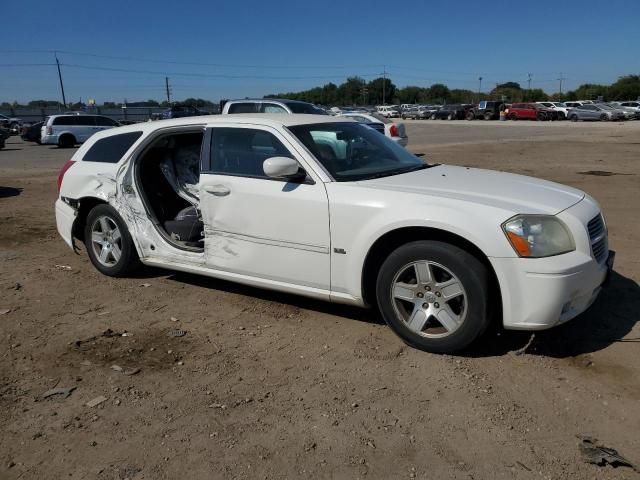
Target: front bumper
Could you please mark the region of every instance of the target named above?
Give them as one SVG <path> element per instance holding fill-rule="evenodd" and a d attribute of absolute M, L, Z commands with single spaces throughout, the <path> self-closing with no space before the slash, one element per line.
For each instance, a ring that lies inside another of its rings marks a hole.
<path fill-rule="evenodd" d="M 550 328 L 570 320 L 586 310 L 594 302 L 601 290 L 607 278 L 609 269 L 606 262 L 599 264 L 593 258 L 582 253 L 575 251 L 564 255 L 540 259 L 504 258 L 490 258 L 501 285 L 503 301 L 503 326 L 508 329 L 529 330 L 540 330 Z"/>

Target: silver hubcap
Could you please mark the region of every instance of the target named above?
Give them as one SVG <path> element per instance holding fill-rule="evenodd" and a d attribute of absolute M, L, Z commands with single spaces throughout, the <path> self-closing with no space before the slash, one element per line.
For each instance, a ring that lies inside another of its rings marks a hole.
<path fill-rule="evenodd" d="M 394 310 L 398 319 L 405 323 L 408 328 L 419 335 L 430 338 L 441 338 L 449 335 L 456 331 L 463 323 L 466 317 L 467 309 L 467 298 L 465 290 L 459 279 L 447 268 L 435 262 L 423 260 L 411 263 L 400 269 L 394 278 L 391 287 L 391 296 Z"/>
<path fill-rule="evenodd" d="M 107 216 L 100 216 L 94 222 L 91 228 L 91 242 L 95 256 L 102 265 L 110 267 L 118 263 L 122 254 L 122 240 L 120 231 L 114 220 Z"/>

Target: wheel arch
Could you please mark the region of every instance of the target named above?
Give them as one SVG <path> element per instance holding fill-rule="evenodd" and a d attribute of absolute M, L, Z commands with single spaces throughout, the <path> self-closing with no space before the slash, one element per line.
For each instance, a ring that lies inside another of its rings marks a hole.
<path fill-rule="evenodd" d="M 413 227 L 401 227 L 387 232 L 378 238 L 370 247 L 365 258 L 362 270 L 361 286 L 364 303 L 368 305 L 375 305 L 375 289 L 378 272 L 384 261 L 392 251 L 404 244 L 419 240 L 435 240 L 445 242 L 461 248 L 475 256 L 485 265 L 490 276 L 490 295 L 489 304 L 500 310 L 494 313 L 497 319 L 501 317 L 502 298 L 499 282 L 496 273 L 487 256 L 479 247 L 461 236 L 448 231 L 431 227 L 415 226 Z"/>
<path fill-rule="evenodd" d="M 88 196 L 77 199 L 77 204 L 76 217 L 73 223 L 72 230 L 72 237 L 84 242 L 84 232 L 86 223 L 86 219 L 90 211 L 96 206 L 102 204 L 109 205 L 109 203 L 103 199 L 91 196 Z"/>

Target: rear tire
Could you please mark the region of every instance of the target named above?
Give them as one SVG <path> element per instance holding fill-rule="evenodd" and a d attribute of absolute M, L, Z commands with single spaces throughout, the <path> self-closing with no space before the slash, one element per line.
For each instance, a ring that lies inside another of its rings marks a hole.
<path fill-rule="evenodd" d="M 600 117 L 600 121 L 608 121 L 609 119 L 609 118 L 606 114 L 602 114 Z"/>
<path fill-rule="evenodd" d="M 381 266 L 376 283 L 376 296 L 379 309 L 387 324 L 410 346 L 426 351 L 437 353 L 452 353 L 466 348 L 484 332 L 490 321 L 489 308 L 489 294 L 490 278 L 488 270 L 482 262 L 465 250 L 444 242 L 427 240 L 408 243 L 394 250 Z"/>
<path fill-rule="evenodd" d="M 101 204 L 93 208 L 87 216 L 85 224 L 84 239 L 89 258 L 97 270 L 108 276 L 117 277 L 123 276 L 137 269 L 141 264 L 130 234 L 125 223 L 115 209 L 109 205 Z"/>
<path fill-rule="evenodd" d="M 518 120 L 518 118 L 516 114 L 514 113 L 510 113 L 508 117 L 509 119 L 514 121 Z"/>
<path fill-rule="evenodd" d="M 75 146 L 76 140 L 74 136 L 70 134 L 64 134 L 59 138 L 58 142 L 58 146 L 61 148 L 71 148 Z"/>
<path fill-rule="evenodd" d="M 484 115 L 484 120 L 488 121 L 493 119 L 493 115 L 489 112 L 486 112 Z"/>
<path fill-rule="evenodd" d="M 448 121 L 449 119 L 450 121 L 455 119 L 455 117 L 453 113 L 449 113 L 447 117 Z"/>
<path fill-rule="evenodd" d="M 437 115 L 434 113 L 432 114 L 431 114 L 430 118 L 431 120 L 435 120 L 437 119 Z"/>
<path fill-rule="evenodd" d="M 569 120 L 573 122 L 577 122 L 578 120 L 578 116 L 576 114 L 572 114 L 569 116 Z"/>

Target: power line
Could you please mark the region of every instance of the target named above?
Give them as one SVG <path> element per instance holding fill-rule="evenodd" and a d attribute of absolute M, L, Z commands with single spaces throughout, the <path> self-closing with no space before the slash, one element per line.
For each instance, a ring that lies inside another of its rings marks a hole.
<path fill-rule="evenodd" d="M 92 66 L 79 64 L 61 63 L 61 65 L 72 68 L 107 71 L 156 75 L 167 76 L 167 75 L 178 76 L 212 78 L 233 79 L 263 79 L 286 80 L 294 80 L 298 79 L 302 80 L 313 79 L 328 79 L 344 75 L 342 74 L 332 74 L 313 76 L 280 76 L 258 75 L 242 75 L 214 74 L 190 72 L 172 72 L 158 71 L 140 70 L 109 67 Z M 374 77 L 380 74 L 360 74 L 361 77 Z"/>

